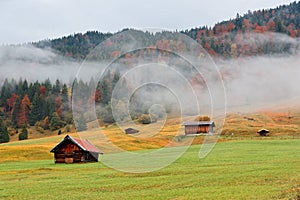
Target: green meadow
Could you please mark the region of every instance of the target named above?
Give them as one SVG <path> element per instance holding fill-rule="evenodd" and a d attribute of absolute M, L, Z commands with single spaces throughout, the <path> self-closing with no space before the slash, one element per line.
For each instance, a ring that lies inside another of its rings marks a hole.
<path fill-rule="evenodd" d="M 263 199 L 300 199 L 300 140 L 247 140 L 218 143 L 207 157 L 200 160 L 197 155 L 201 145 L 192 145 L 183 156 L 167 167 L 154 172 L 138 174 L 120 172 L 105 166 L 101 163 L 75 164 L 55 164 L 46 149 L 38 151 L 38 148 L 32 148 L 26 155 L 31 159 L 18 161 L 5 160 L 0 162 L 0 199 L 145 199 Z M 15 148 L 16 145 L 0 145 L 0 155 L 4 157 L 5 149 Z M 19 149 L 11 150 L 17 154 L 23 152 Z M 21 143 L 25 148 L 27 143 Z M 35 160 L 35 153 L 38 153 Z"/>

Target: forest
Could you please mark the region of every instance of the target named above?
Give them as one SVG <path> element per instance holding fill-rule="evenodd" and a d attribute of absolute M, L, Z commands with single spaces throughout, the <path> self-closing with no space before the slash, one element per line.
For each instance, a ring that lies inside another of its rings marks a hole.
<path fill-rule="evenodd" d="M 282 34 L 292 38 L 298 38 L 300 35 L 300 2 L 295 1 L 289 5 L 285 5 L 272 9 L 265 9 L 254 11 L 250 11 L 243 15 L 237 14 L 235 19 L 220 22 L 211 27 L 204 26 L 180 31 L 180 32 L 189 36 L 198 42 L 211 55 L 215 57 L 227 58 L 249 56 L 274 54 L 287 53 L 292 53 L 293 49 L 298 49 L 298 46 L 294 46 L 290 43 L 282 43 L 281 47 L 274 44 L 277 39 L 276 34 Z M 94 47 L 113 35 L 112 33 L 101 33 L 97 31 L 89 31 L 83 34 L 79 33 L 52 40 L 46 40 L 34 43 L 35 46 L 41 48 L 51 48 L 62 54 L 62 55 L 80 60 L 84 59 Z M 158 36 L 152 38 L 157 45 L 157 46 L 164 45 L 171 46 L 171 41 L 167 41 L 162 39 Z M 259 36 L 264 35 L 264 37 L 253 37 L 253 35 Z M 128 30 L 124 28 L 121 32 Z M 148 37 L 151 37 L 150 32 Z"/>
<path fill-rule="evenodd" d="M 2 85 L 0 97 L 0 114 L 1 116 L 0 127 L 3 131 L 0 136 L 0 142 L 9 142 L 9 134 L 19 133 L 17 132 L 22 127 L 22 133 L 25 132 L 25 136 L 19 136 L 19 140 L 28 138 L 27 130 L 26 128 L 30 126 L 35 126 L 45 130 L 56 130 L 68 124 L 72 123 L 72 116 L 69 110 L 70 106 L 69 93 L 68 85 L 62 83 L 58 80 L 53 84 L 48 79 L 41 83 L 37 81 L 33 83 L 28 83 L 27 79 L 17 81 L 13 79 L 11 80 L 6 79 Z"/>

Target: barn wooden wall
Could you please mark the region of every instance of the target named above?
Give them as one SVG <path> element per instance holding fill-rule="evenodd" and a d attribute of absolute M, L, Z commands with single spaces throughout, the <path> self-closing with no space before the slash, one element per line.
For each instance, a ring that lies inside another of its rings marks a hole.
<path fill-rule="evenodd" d="M 205 133 L 209 133 L 210 130 L 209 129 L 210 126 L 209 125 L 205 126 L 202 126 L 197 125 L 193 126 L 185 126 L 185 134 L 196 134 Z"/>

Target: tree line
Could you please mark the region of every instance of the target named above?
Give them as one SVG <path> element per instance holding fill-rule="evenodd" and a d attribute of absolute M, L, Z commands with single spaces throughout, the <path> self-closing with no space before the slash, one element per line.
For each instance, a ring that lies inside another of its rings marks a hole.
<path fill-rule="evenodd" d="M 196 40 L 212 56 L 225 58 L 249 56 L 284 53 L 290 53 L 295 49 L 299 47 L 292 44 L 283 42 L 279 46 L 274 35 L 270 34 L 267 35 L 268 38 L 263 37 L 253 38 L 253 33 L 257 36 L 268 33 L 277 33 L 284 34 L 292 38 L 296 38 L 300 36 L 300 2 L 295 2 L 272 9 L 265 9 L 254 11 L 250 11 L 243 15 L 237 14 L 235 19 L 220 22 L 212 27 L 203 26 L 182 31 L 180 32 L 185 34 Z M 85 58 L 94 47 L 113 35 L 110 33 L 101 33 L 97 31 L 89 31 L 83 34 L 79 33 L 52 40 L 45 40 L 33 44 L 40 48 L 51 48 L 65 56 L 81 60 Z M 172 46 L 172 40 L 163 40 L 164 33 L 157 33 L 154 38 L 149 32 L 145 35 L 152 40 L 151 44 L 156 44 L 157 48 L 161 45 Z M 117 53 L 110 55 L 106 55 L 106 57 L 114 57 Z M 176 48 L 187 48 L 184 44 Z M 129 30 L 125 29 L 119 32 Z"/>

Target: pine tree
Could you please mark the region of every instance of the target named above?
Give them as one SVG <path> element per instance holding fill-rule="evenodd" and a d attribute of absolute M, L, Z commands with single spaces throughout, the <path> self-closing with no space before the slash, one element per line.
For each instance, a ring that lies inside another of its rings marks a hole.
<path fill-rule="evenodd" d="M 32 106 L 29 116 L 29 122 L 32 127 L 37 121 L 38 121 L 42 119 L 43 119 L 42 116 L 42 100 L 39 94 L 37 92 L 34 97 L 32 102 Z"/>
<path fill-rule="evenodd" d="M 6 126 L 3 121 L 1 117 L 0 119 L 0 143 L 4 143 L 9 142 L 10 138 L 9 137 L 9 133 Z"/>
<path fill-rule="evenodd" d="M 46 119 L 44 118 L 48 116 L 50 117 L 52 114 L 52 113 L 56 111 L 55 99 L 54 98 L 52 94 L 51 96 L 50 96 L 46 99 L 44 103 L 42 103 L 42 119 Z"/>
<path fill-rule="evenodd" d="M 56 130 L 60 128 L 64 125 L 64 122 L 60 120 L 60 119 L 56 112 L 53 112 L 50 118 L 50 124 L 49 122 L 50 130 Z"/>
<path fill-rule="evenodd" d="M 51 93 L 52 91 L 52 85 L 50 79 L 48 78 L 44 83 L 43 85 L 45 86 L 48 93 Z"/>
<path fill-rule="evenodd" d="M 79 132 L 87 130 L 87 125 L 84 117 L 83 114 L 81 114 L 77 122 L 77 131 Z"/>
<path fill-rule="evenodd" d="M 20 99 L 21 98 L 17 97 L 13 107 L 12 114 L 12 118 L 11 120 L 14 127 L 17 128 L 18 126 L 18 122 L 19 114 L 21 111 L 21 104 Z"/>
<path fill-rule="evenodd" d="M 108 85 L 106 81 L 105 80 L 100 83 L 98 85 L 97 89 L 99 89 L 101 94 L 101 102 L 102 104 L 107 105 L 109 102 L 111 97 L 109 96 L 112 94 L 110 94 Z"/>
<path fill-rule="evenodd" d="M 66 84 L 64 84 L 62 90 L 62 92 L 61 97 L 62 95 L 63 109 L 64 111 L 68 111 L 69 109 L 69 102 L 68 93 L 68 89 Z"/>
<path fill-rule="evenodd" d="M 22 85 L 22 90 L 24 94 L 27 94 L 28 93 L 28 89 L 29 89 L 27 80 L 25 79 Z"/>
<path fill-rule="evenodd" d="M 61 94 L 60 93 L 61 89 L 61 85 L 59 80 L 57 79 L 55 84 L 52 89 L 52 93 L 55 95 Z"/>
<path fill-rule="evenodd" d="M 5 80 L 1 89 L 0 102 L 1 106 L 2 105 L 5 103 L 6 99 L 8 99 L 10 97 L 11 93 L 11 87 L 9 81 L 8 83 L 8 79 L 5 79 Z"/>
<path fill-rule="evenodd" d="M 28 138 L 28 131 L 25 126 L 24 126 L 21 132 L 22 133 L 20 133 L 18 138 L 20 139 L 18 140 L 27 140 Z"/>
<path fill-rule="evenodd" d="M 118 82 L 120 78 L 120 72 L 117 70 L 116 70 L 113 77 L 112 82 L 112 89 L 114 89 L 114 88 Z"/>

